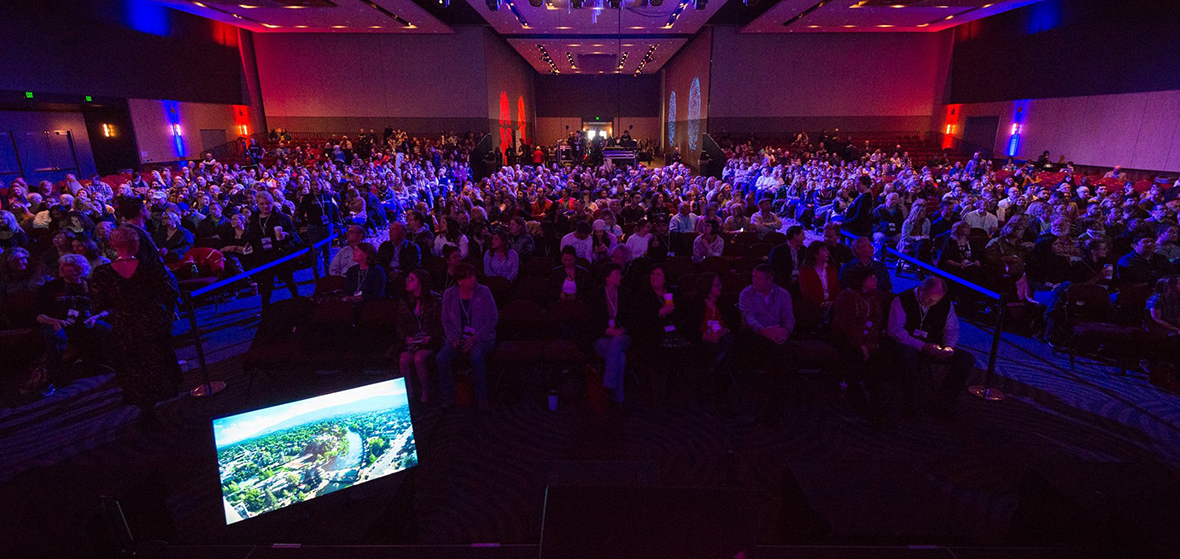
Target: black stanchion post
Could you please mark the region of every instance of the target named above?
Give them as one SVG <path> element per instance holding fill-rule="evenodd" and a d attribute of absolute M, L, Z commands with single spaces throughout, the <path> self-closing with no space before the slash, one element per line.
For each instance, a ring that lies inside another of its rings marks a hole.
<path fill-rule="evenodd" d="M 998 308 L 986 373 L 983 384 L 969 387 L 969 391 L 976 396 L 988 400 L 996 401 L 1005 399 L 1005 394 L 997 388 L 992 387 L 992 384 L 999 347 L 1003 330 L 1003 324 L 1007 308 L 1007 296 L 1001 296 L 997 303 Z"/>
<path fill-rule="evenodd" d="M 190 390 L 189 394 L 194 397 L 202 397 L 214 395 L 226 388 L 226 383 L 219 381 L 210 381 L 206 359 L 200 334 L 193 301 L 191 295 L 186 293 L 182 295 L 189 318 L 190 329 L 197 354 L 199 366 L 202 374 L 203 383 Z"/>
<path fill-rule="evenodd" d="M 311 266 L 314 280 L 318 282 L 320 275 L 318 267 L 320 258 L 317 252 L 316 242 L 311 239 L 310 230 L 309 232 L 307 245 L 311 262 Z M 325 274 L 327 271 L 328 262 L 324 261 Z"/>

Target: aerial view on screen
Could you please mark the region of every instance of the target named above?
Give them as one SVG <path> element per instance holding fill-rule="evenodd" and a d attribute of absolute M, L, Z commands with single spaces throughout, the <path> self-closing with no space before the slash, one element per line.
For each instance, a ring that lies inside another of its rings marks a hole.
<path fill-rule="evenodd" d="M 417 464 L 417 456 L 404 379 L 392 380 L 217 419 L 213 423 L 227 524 L 233 523 L 409 468 Z"/>

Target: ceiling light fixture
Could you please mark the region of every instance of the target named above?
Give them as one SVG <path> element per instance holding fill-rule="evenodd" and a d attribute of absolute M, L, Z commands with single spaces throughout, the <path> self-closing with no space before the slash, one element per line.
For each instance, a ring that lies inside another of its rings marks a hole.
<path fill-rule="evenodd" d="M 347 27 L 348 26 L 342 25 L 334 25 L 330 27 L 334 29 L 343 29 Z"/>
<path fill-rule="evenodd" d="M 193 2 L 193 4 L 199 7 L 203 8 L 207 8 L 208 7 L 204 4 L 200 2 Z"/>
<path fill-rule="evenodd" d="M 689 0 L 681 0 L 670 16 L 666 23 L 663 27 L 670 30 L 688 5 Z"/>
<path fill-rule="evenodd" d="M 296 25 L 295 28 L 304 29 L 308 27 L 307 25 Z"/>
<path fill-rule="evenodd" d="M 821 27 L 818 25 L 808 25 L 807 27 L 813 29 Z"/>
<path fill-rule="evenodd" d="M 260 25 L 267 28 L 272 29 L 281 28 L 279 27 L 281 26 L 273 24 L 263 23 Z"/>
<path fill-rule="evenodd" d="M 898 9 L 904 8 L 907 6 L 899 4 L 895 4 L 890 6 L 891 8 Z"/>
<path fill-rule="evenodd" d="M 254 9 L 260 7 L 255 5 L 239 4 L 239 7 L 245 9 Z"/>
<path fill-rule="evenodd" d="M 917 25 L 917 27 L 922 28 L 927 27 L 931 24 L 929 23 L 925 23 Z"/>
<path fill-rule="evenodd" d="M 895 26 L 891 24 L 879 24 L 875 26 L 879 28 L 891 28 Z"/>

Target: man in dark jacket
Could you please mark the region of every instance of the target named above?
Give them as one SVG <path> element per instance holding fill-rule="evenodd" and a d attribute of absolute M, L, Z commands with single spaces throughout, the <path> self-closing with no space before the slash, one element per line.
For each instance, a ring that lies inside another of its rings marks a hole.
<path fill-rule="evenodd" d="M 872 233 L 873 217 L 873 200 L 870 192 L 872 181 L 868 176 L 860 176 L 857 181 L 858 195 L 845 212 L 840 221 L 844 229 L 858 236 L 868 236 Z"/>

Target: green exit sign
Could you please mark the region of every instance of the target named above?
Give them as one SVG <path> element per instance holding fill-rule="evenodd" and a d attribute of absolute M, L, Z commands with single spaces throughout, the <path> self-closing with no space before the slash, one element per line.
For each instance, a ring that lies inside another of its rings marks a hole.
<path fill-rule="evenodd" d="M 599 117 L 595 117 L 596 122 L 597 121 L 599 121 L 602 119 Z"/>
<path fill-rule="evenodd" d="M 25 93 L 25 97 L 29 99 L 32 99 L 34 95 L 33 96 L 33 92 L 29 91 L 26 91 Z"/>
<path fill-rule="evenodd" d="M 87 95 L 87 96 L 83 97 L 86 102 L 92 102 L 92 96 Z"/>

